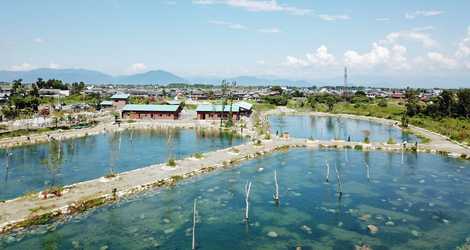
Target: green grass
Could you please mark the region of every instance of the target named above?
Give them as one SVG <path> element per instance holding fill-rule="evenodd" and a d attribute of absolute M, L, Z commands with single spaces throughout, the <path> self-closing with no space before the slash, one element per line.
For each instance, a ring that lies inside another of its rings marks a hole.
<path fill-rule="evenodd" d="M 56 130 L 56 128 L 39 128 L 41 129 L 23 129 L 12 131 L 1 133 L 0 134 L 0 138 L 8 138 L 12 137 L 25 136 L 38 133 L 48 132 Z M 67 129 L 69 128 L 62 127 L 57 128 L 58 129 Z"/>
<path fill-rule="evenodd" d="M 389 119 L 400 120 L 401 116 L 405 109 L 403 105 L 393 101 L 389 101 L 387 107 L 382 107 L 377 104 L 379 103 L 363 103 L 359 104 L 341 103 L 336 104 L 333 109 L 333 113 L 342 113 L 358 115 L 366 116 L 370 116 Z"/>
<path fill-rule="evenodd" d="M 417 116 L 410 118 L 410 124 L 430 130 L 449 137 L 450 139 L 458 141 L 468 145 L 470 145 L 470 119 L 450 118 L 437 119 L 433 119 L 429 117 Z"/>
<path fill-rule="evenodd" d="M 253 109 L 257 111 L 268 111 L 276 108 L 276 105 L 272 104 L 264 103 L 256 103 L 255 105 L 254 103 Z"/>

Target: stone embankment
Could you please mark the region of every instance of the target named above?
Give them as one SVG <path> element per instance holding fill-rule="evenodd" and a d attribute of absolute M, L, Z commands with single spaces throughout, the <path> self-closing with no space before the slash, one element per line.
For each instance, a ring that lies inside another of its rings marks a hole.
<path fill-rule="evenodd" d="M 147 129 L 170 128 L 217 128 L 216 122 L 204 121 L 198 121 L 162 120 L 157 123 L 149 121 L 124 122 L 120 124 L 115 124 L 111 121 L 103 122 L 95 126 L 87 128 L 64 130 L 60 130 L 60 129 L 48 132 L 31 134 L 31 135 L 0 139 L 0 148 L 10 148 L 27 145 L 45 143 L 55 140 L 64 140 L 89 136 L 110 132 L 117 132 L 129 129 Z"/>

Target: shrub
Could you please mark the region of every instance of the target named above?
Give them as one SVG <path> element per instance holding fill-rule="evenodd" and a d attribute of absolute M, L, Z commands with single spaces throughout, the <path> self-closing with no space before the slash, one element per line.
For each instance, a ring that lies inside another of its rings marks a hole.
<path fill-rule="evenodd" d="M 204 157 L 203 153 L 199 152 L 198 152 L 194 154 L 194 157 L 198 159 L 202 159 Z"/>
<path fill-rule="evenodd" d="M 361 145 L 355 145 L 354 148 L 356 150 L 362 150 L 363 148 L 363 146 Z"/>
<path fill-rule="evenodd" d="M 369 138 L 367 135 L 364 139 L 364 143 L 369 144 L 370 142 Z"/>
<path fill-rule="evenodd" d="M 175 167 L 176 165 L 176 160 L 172 158 L 170 158 L 167 163 L 168 166 Z"/>
<path fill-rule="evenodd" d="M 396 144 L 396 141 L 392 138 L 390 137 L 387 142 L 387 144 Z"/>

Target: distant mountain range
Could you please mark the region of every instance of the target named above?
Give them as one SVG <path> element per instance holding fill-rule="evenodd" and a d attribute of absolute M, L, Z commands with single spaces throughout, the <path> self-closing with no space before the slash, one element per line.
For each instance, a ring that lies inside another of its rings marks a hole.
<path fill-rule="evenodd" d="M 272 76 L 241 76 L 229 78 L 215 77 L 182 77 L 166 71 L 160 70 L 156 70 L 138 74 L 115 76 L 109 75 L 98 71 L 82 69 L 55 69 L 44 68 L 27 71 L 0 71 L 0 82 L 9 82 L 20 78 L 27 83 L 35 82 L 38 78 L 49 79 L 53 78 L 62 80 L 66 82 L 78 82 L 82 81 L 91 84 L 160 84 L 164 85 L 172 83 L 211 84 L 219 84 L 224 79 L 230 82 L 236 81 L 238 85 L 258 85 L 262 86 L 271 85 L 310 86 L 342 85 L 343 80 L 341 76 L 329 78 L 319 78 L 316 80 L 301 80 L 283 79 Z M 470 74 L 443 76 L 426 75 L 411 75 L 407 76 L 403 75 L 355 75 L 350 78 L 350 86 L 368 86 L 391 87 L 404 87 L 408 86 L 415 87 L 470 87 Z"/>
<path fill-rule="evenodd" d="M 205 77 L 195 77 L 187 79 L 166 71 L 160 70 L 150 71 L 143 73 L 129 75 L 113 76 L 98 71 L 82 69 L 56 69 L 42 68 L 28 71 L 0 71 L 0 82 L 10 82 L 17 79 L 23 79 L 23 82 L 29 83 L 34 82 L 39 78 L 46 79 L 58 79 L 67 82 L 78 82 L 82 81 L 87 83 L 98 84 L 106 84 L 110 83 L 119 84 L 159 84 L 182 83 L 219 84 L 224 79 L 230 82 L 235 81 L 241 85 L 270 85 L 275 84 L 303 86 L 312 85 L 306 81 L 299 81 L 283 79 L 269 78 L 262 78 L 254 76 L 242 76 L 231 78 Z"/>
<path fill-rule="evenodd" d="M 36 69 L 28 71 L 0 71 L 0 81 L 6 82 L 10 82 L 17 79 L 23 79 L 24 82 L 28 83 L 35 82 L 38 78 L 49 79 L 58 79 L 67 82 L 78 82 L 82 81 L 86 83 L 101 84 L 109 83 L 124 84 L 157 84 L 180 83 L 186 83 L 188 81 L 167 71 L 158 70 L 149 72 L 130 75 L 112 76 L 98 71 L 82 69 L 52 69 L 45 68 L 41 69 Z"/>

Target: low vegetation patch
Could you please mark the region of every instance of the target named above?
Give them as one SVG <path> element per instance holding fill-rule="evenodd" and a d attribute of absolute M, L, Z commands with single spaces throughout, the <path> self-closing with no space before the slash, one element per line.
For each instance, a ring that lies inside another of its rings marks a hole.
<path fill-rule="evenodd" d="M 358 144 L 359 145 L 355 145 L 354 148 L 356 150 L 363 150 L 363 146 Z"/>
<path fill-rule="evenodd" d="M 171 167 L 175 167 L 176 165 L 176 160 L 172 158 L 168 160 L 167 165 Z"/>
<path fill-rule="evenodd" d="M 198 152 L 194 154 L 194 157 L 197 159 L 202 159 L 204 157 L 203 153 L 199 152 Z"/>

